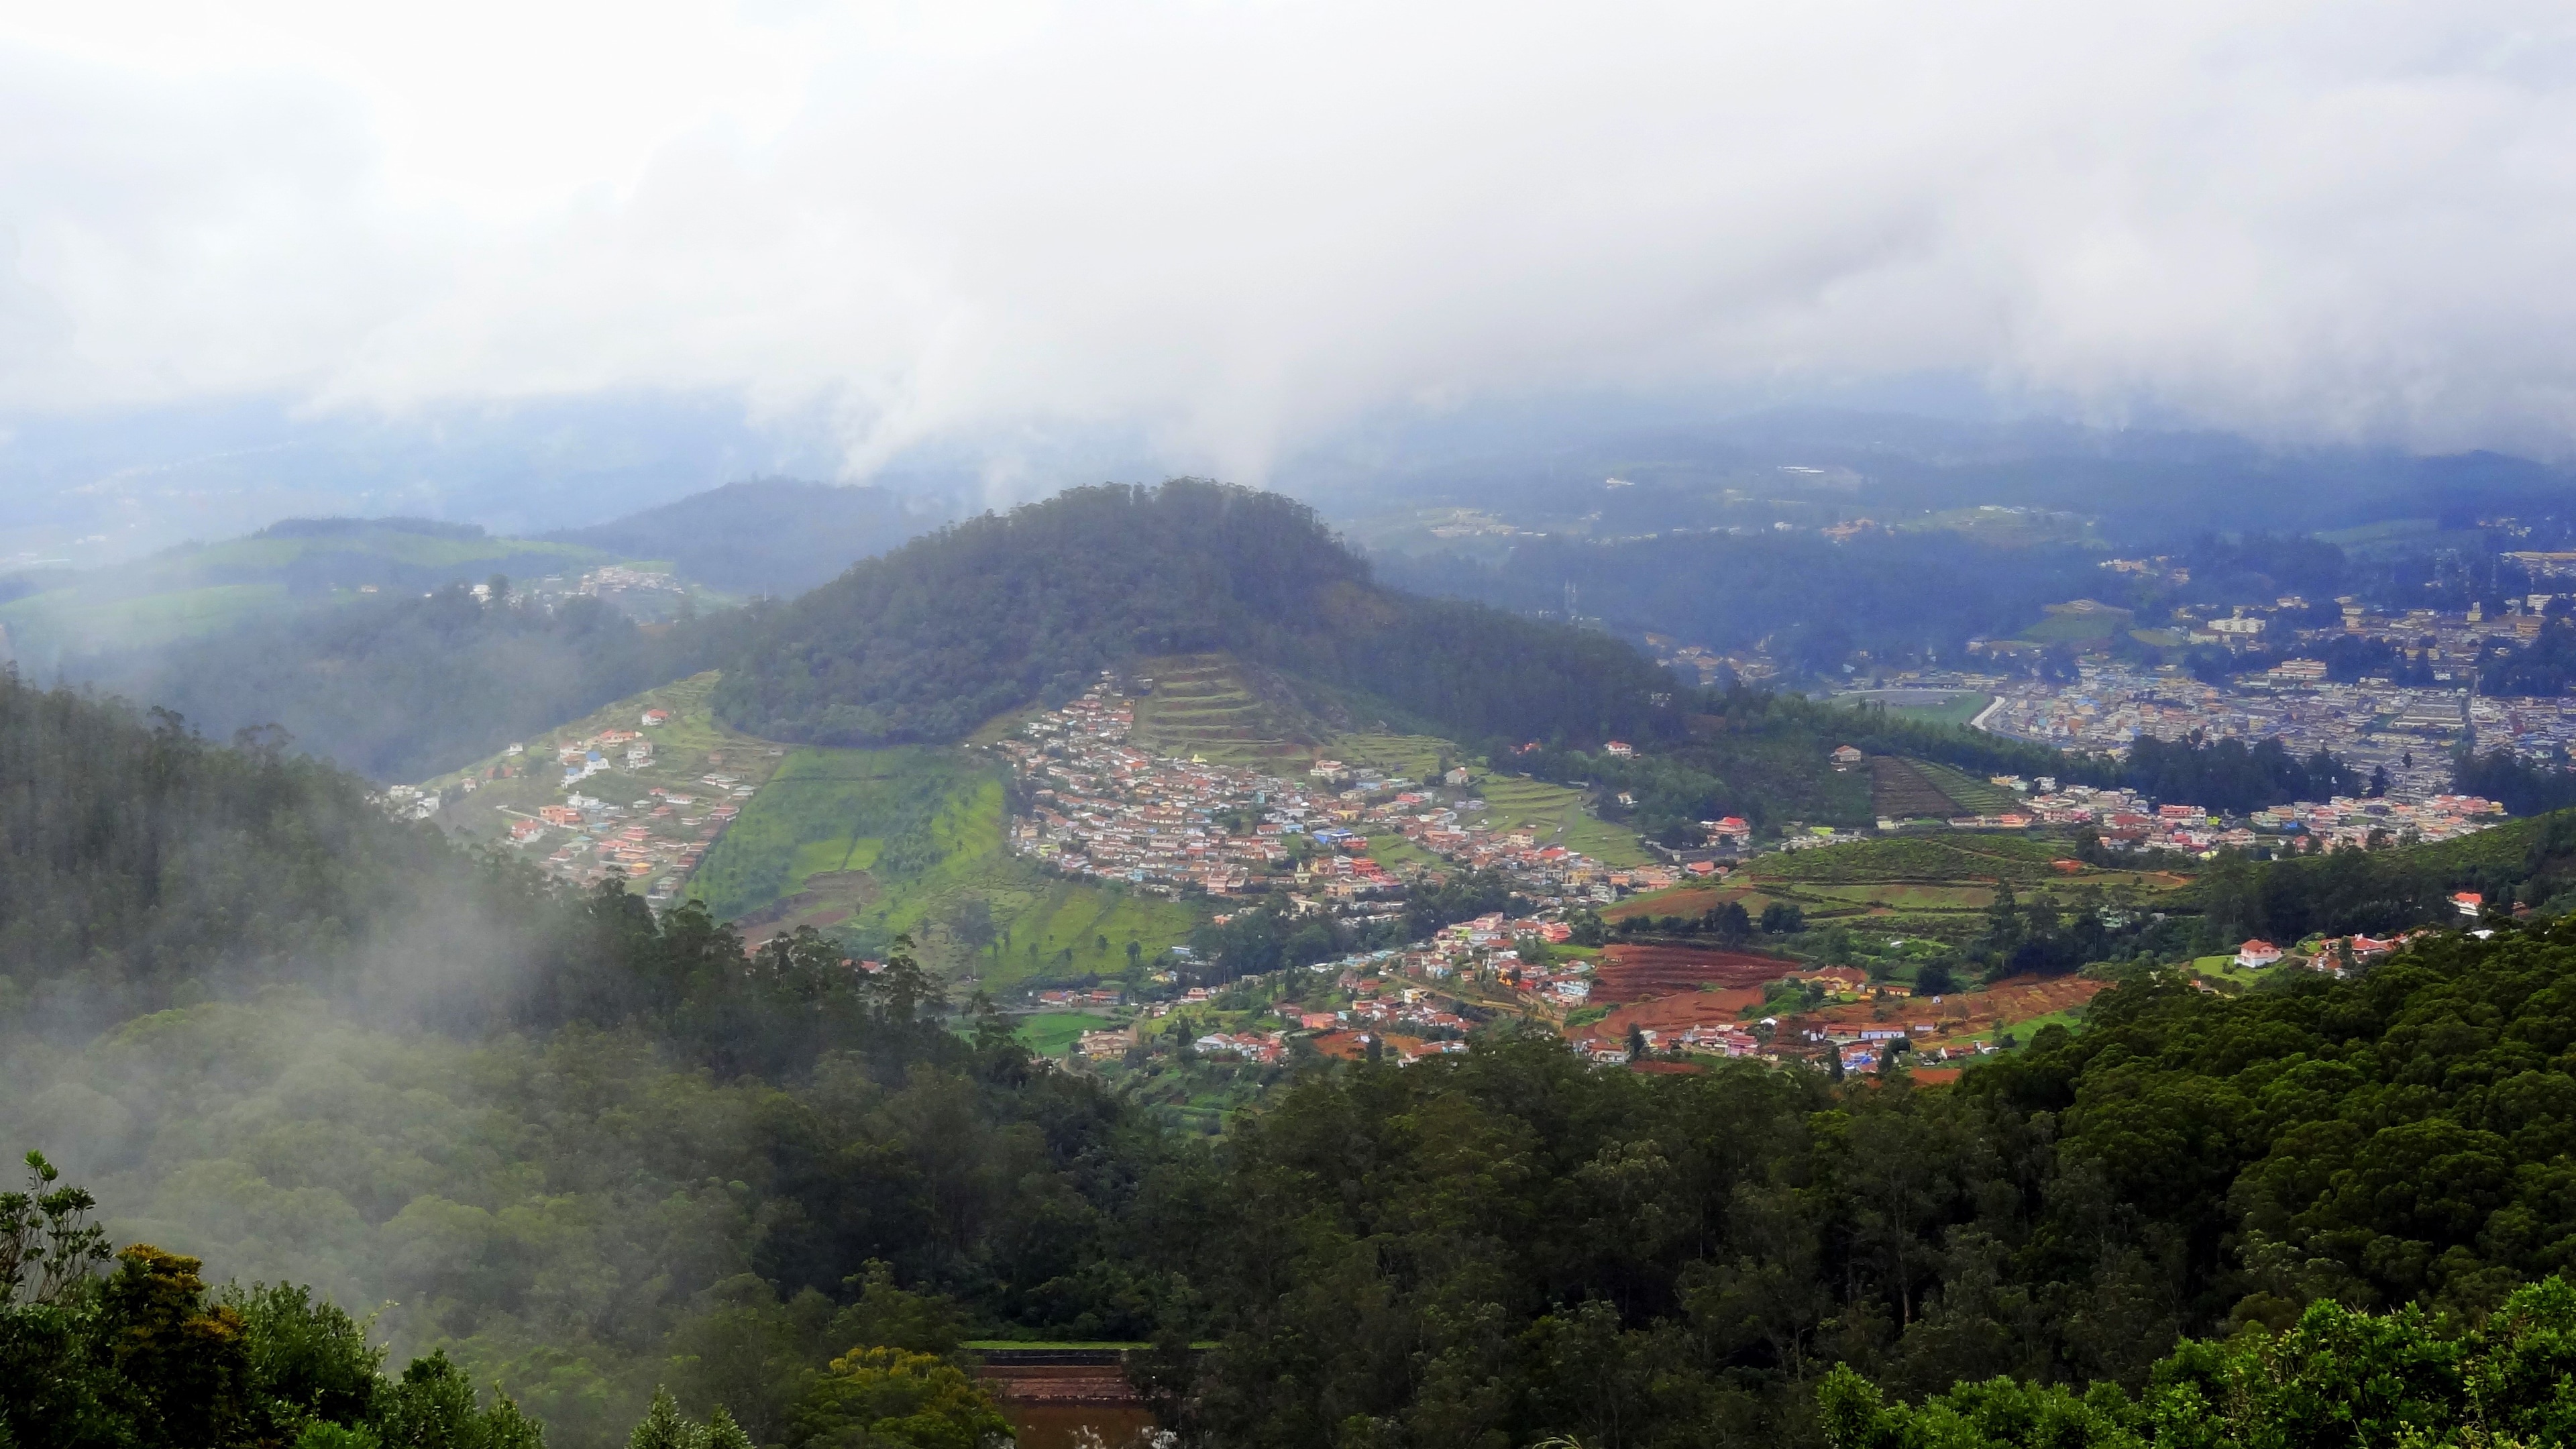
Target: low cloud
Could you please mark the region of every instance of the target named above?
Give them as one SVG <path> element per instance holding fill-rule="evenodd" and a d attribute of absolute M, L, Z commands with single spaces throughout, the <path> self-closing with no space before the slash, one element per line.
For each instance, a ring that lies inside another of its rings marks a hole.
<path fill-rule="evenodd" d="M 2094 421 L 2177 420 L 2283 438 L 2567 452 L 2576 432 L 2576 281 L 2576 21 L 2540 4 L 1763 5 L 1190 4 L 444 7 L 433 18 L 342 8 L 68 7 L 0 34 L 0 409 L 23 414 L 264 394 L 372 414 L 643 389 L 739 396 L 756 417 L 830 418 L 851 476 L 927 443 L 1047 427 L 1130 431 L 1170 460 L 1246 478 L 1352 418 L 1522 397 L 1834 389 L 1894 376 L 1964 376 L 1999 398 Z"/>

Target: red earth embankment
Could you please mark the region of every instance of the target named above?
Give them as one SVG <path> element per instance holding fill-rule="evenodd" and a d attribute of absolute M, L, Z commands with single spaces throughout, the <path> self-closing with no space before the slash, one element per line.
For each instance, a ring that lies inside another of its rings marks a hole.
<path fill-rule="evenodd" d="M 1697 948 L 1623 943 L 1604 948 L 1596 969 L 1591 1000 L 1597 1004 L 1626 1003 L 1683 992 L 1696 992 L 1705 984 L 1723 988 L 1755 987 L 1808 969 L 1800 962 L 1745 952 Z"/>

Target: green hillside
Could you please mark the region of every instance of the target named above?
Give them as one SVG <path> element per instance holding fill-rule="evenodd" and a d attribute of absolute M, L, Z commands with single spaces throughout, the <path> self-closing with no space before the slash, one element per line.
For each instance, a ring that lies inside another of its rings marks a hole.
<path fill-rule="evenodd" d="M 284 521 L 247 537 L 174 548 L 130 563 L 47 580 L 48 587 L 0 606 L 0 619 L 20 660 L 49 666 L 61 657 L 155 646 L 213 635 L 254 617 L 288 612 L 334 596 L 423 591 L 459 581 L 479 582 L 496 572 L 525 580 L 586 570 L 617 561 L 616 556 L 583 545 L 492 536 L 479 527 L 411 519 L 309 519 Z"/>
<path fill-rule="evenodd" d="M 1001 991 L 1038 975 L 1120 974 L 1129 969 L 1128 942 L 1146 959 L 1186 940 L 1206 908 L 1101 884 L 1066 880 L 1009 854 L 1001 772 L 989 759 L 950 747 L 898 746 L 879 749 L 799 748 L 751 798 L 688 883 L 688 894 L 757 938 L 815 926 L 871 951 L 884 949 L 896 934 L 910 934 L 927 964 L 945 975 Z"/>
<path fill-rule="evenodd" d="M 1277 495 L 1180 479 L 1156 488 L 1082 487 L 1011 512 L 958 523 L 864 564 L 779 610 L 727 674 L 717 709 L 734 726 L 779 739 L 847 746 L 958 741 L 990 717 L 1042 698 L 1067 698 L 1106 671 L 1167 655 L 1220 653 L 1329 690 L 1354 691 L 1462 738 L 1646 739 L 1680 732 L 1670 679 L 1628 646 L 1600 634 L 1378 588 L 1365 561 L 1341 543 L 1309 508 Z M 1221 736 L 1230 729 L 1219 694 L 1182 724 Z"/>

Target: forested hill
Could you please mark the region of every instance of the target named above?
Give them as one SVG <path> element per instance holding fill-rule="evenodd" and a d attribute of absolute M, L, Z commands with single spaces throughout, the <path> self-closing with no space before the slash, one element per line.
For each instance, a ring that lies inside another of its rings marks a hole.
<path fill-rule="evenodd" d="M 1175 480 L 1157 487 L 1096 486 L 943 529 L 851 570 L 778 612 L 724 679 L 716 706 L 730 724 L 768 737 L 823 743 L 954 740 L 997 713 L 1042 697 L 1067 695 L 1121 660 L 1161 654 L 1225 651 L 1366 695 L 1469 739 L 1658 737 L 1679 732 L 1667 677 L 1627 646 L 1601 635 L 1514 617 L 1482 606 L 1428 600 L 1375 586 L 1366 562 L 1334 536 L 1310 508 L 1278 495 L 1195 480 Z"/>
<path fill-rule="evenodd" d="M 456 860 L 428 827 L 397 825 L 369 802 L 360 783 L 321 763 L 282 752 L 260 735 L 245 736 L 241 748 L 220 748 L 190 733 L 166 710 L 145 719 L 73 692 L 32 689 L 11 673 L 0 676 L 0 1021 L 26 1008 L 54 1022 L 110 1019 L 266 976 L 278 963 L 343 958 L 358 944 L 367 922 L 385 915 Z"/>

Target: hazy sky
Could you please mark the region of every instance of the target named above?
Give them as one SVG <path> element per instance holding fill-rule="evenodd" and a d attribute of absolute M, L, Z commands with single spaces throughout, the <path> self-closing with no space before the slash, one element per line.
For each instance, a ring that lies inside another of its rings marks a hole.
<path fill-rule="evenodd" d="M 911 443 L 1032 425 L 1136 428 L 1169 452 L 1248 479 L 1297 442 L 1363 413 L 1560 393 L 1826 389 L 1893 376 L 1964 376 L 2016 403 L 2101 420 L 2150 415 L 2289 437 L 2570 452 L 2576 395 L 2576 7 L 2530 3 L 1604 3 L 736 4 L 153 5 L 84 0 L 0 18 L 0 410 L 20 414 L 262 396 L 361 412 L 646 388 L 739 393 L 761 415 L 828 416 L 853 473 Z"/>

